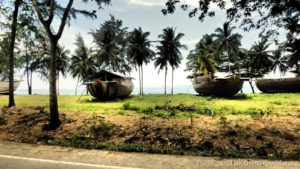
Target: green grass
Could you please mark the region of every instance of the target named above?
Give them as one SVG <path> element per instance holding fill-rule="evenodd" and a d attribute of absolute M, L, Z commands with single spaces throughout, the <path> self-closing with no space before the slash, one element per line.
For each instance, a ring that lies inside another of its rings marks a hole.
<path fill-rule="evenodd" d="M 258 94 L 238 95 L 232 98 L 216 98 L 192 95 L 188 94 L 164 95 L 150 94 L 152 95 L 138 96 L 134 95 L 127 99 L 121 100 L 102 102 L 94 101 L 91 96 L 83 96 L 79 102 L 77 102 L 79 96 L 59 96 L 59 108 L 61 112 L 88 113 L 92 113 L 112 115 L 129 115 L 135 112 L 162 117 L 174 116 L 177 117 L 189 117 L 188 113 L 179 111 L 168 112 L 164 110 L 157 110 L 156 107 L 165 105 L 176 106 L 183 104 L 186 106 L 192 106 L 196 108 L 195 114 L 207 114 L 207 112 L 214 114 L 247 114 L 254 115 L 262 113 L 266 114 L 283 115 L 292 115 L 300 113 L 300 94 Z M 43 107 L 48 108 L 48 96 L 37 95 L 31 96 L 19 95 L 21 96 L 15 96 L 17 106 L 36 109 Z M 8 96 L 0 96 L 0 108 L 8 104 Z"/>

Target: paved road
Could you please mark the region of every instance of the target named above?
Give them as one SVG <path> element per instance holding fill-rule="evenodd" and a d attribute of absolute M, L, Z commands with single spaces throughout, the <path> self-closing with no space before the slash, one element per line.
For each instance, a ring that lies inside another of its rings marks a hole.
<path fill-rule="evenodd" d="M 159 155 L 135 153 L 125 153 L 91 150 L 85 150 L 52 146 L 47 146 L 22 144 L 7 142 L 0 142 L 0 169 L 253 169 L 257 168 L 262 169 L 300 169 L 300 162 L 286 162 L 276 161 L 256 160 L 234 159 L 224 159 L 200 157 L 182 156 Z"/>

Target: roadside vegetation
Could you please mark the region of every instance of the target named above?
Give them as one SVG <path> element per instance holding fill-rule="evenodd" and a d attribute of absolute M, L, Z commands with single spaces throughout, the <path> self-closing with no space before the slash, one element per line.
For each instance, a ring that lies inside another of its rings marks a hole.
<path fill-rule="evenodd" d="M 300 116 L 300 95 L 296 94 L 246 94 L 239 94 L 234 97 L 225 99 L 184 94 L 175 95 L 144 95 L 143 97 L 136 95 L 124 100 L 98 102 L 89 96 L 85 96 L 78 102 L 78 96 L 59 96 L 59 105 L 61 113 L 62 125 L 55 131 L 43 130 L 43 126 L 48 122 L 49 113 L 47 96 L 16 96 L 16 102 L 19 106 L 12 109 L 5 108 L 8 96 L 1 96 L 0 102 L 2 117 L 2 123 L 0 127 L 0 140 L 14 141 L 28 143 L 34 143 L 92 149 L 100 149 L 130 152 L 140 152 L 170 154 L 193 155 L 230 157 L 241 158 L 259 158 L 289 160 L 300 160 L 300 136 L 299 132 Z"/>

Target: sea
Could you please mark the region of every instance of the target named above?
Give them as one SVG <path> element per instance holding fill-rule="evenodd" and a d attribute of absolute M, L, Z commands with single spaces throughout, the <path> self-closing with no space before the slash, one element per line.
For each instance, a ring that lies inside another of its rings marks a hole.
<path fill-rule="evenodd" d="M 174 94 L 191 94 L 195 95 L 197 94 L 194 90 L 192 86 L 192 85 L 188 86 L 174 86 L 174 91 L 173 89 Z M 164 94 L 164 88 L 163 86 L 161 87 L 144 87 L 144 93 L 147 94 Z M 34 87 L 32 93 L 36 95 L 48 95 L 49 93 L 49 89 L 34 89 Z M 75 95 L 75 89 L 60 89 L 59 92 L 60 95 Z M 248 82 L 244 82 L 244 84 L 242 90 L 243 93 L 252 93 L 251 87 L 250 86 Z M 20 95 L 26 95 L 28 94 L 28 90 L 26 89 L 17 89 L 15 93 L 15 94 Z M 85 89 L 83 88 L 79 88 L 77 92 L 77 95 L 85 94 Z M 139 94 L 139 89 L 138 87 L 134 88 L 134 89 L 132 94 L 136 95 Z M 255 83 L 253 83 L 255 92 L 257 93 L 261 92 L 256 88 Z M 167 94 L 170 94 L 171 92 L 171 87 L 167 87 Z"/>

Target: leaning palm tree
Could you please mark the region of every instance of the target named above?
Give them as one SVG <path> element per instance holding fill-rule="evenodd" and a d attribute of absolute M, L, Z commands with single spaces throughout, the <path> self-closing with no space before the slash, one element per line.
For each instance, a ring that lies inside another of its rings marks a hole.
<path fill-rule="evenodd" d="M 154 52 L 150 49 L 151 47 L 151 41 L 147 39 L 150 34 L 149 32 L 143 32 L 140 26 L 138 29 L 134 29 L 130 34 L 128 41 L 129 45 L 128 43 L 127 53 L 129 57 L 129 59 L 133 61 L 134 64 L 138 66 L 139 77 L 140 89 L 140 94 L 143 95 L 143 66 L 144 62 L 146 64 L 150 62 L 154 55 Z"/>
<path fill-rule="evenodd" d="M 256 44 L 253 44 L 250 50 L 251 61 L 250 62 L 250 66 L 256 76 L 261 76 L 264 74 L 265 74 L 270 71 L 270 69 L 273 63 L 272 54 L 271 56 L 270 51 L 267 50 L 271 44 L 268 42 L 268 38 L 266 37 L 262 37 L 262 39 L 257 42 L 254 43 Z"/>
<path fill-rule="evenodd" d="M 168 61 L 172 69 L 172 83 L 171 94 L 173 94 L 173 87 L 174 73 L 174 69 L 178 68 L 182 60 L 182 55 L 180 51 L 180 49 L 187 49 L 187 46 L 181 44 L 180 40 L 181 40 L 184 35 L 183 33 L 178 33 L 177 36 L 175 32 L 176 30 L 176 29 L 172 27 L 173 28 L 167 28 L 163 29 L 163 33 L 158 36 L 161 40 L 160 42 L 161 46 L 165 52 L 163 53 L 167 55 Z"/>
<path fill-rule="evenodd" d="M 93 57 L 93 50 L 85 45 L 84 41 L 81 35 L 79 33 L 76 38 L 76 42 L 75 44 L 76 46 L 75 53 L 71 58 L 71 63 L 69 68 L 70 74 L 71 74 L 73 78 L 77 78 L 77 83 L 75 93 L 76 96 L 78 87 L 80 81 L 83 81 L 85 77 L 96 72 L 96 64 Z"/>
<path fill-rule="evenodd" d="M 232 72 L 231 67 L 231 62 L 235 60 L 238 54 L 238 50 L 240 45 L 241 45 L 241 40 L 242 36 L 241 35 L 237 33 L 233 33 L 233 30 L 237 28 L 235 26 L 231 27 L 229 22 L 225 22 L 223 25 L 223 28 L 217 28 L 212 36 L 216 38 L 215 40 L 216 40 L 219 49 L 227 59 L 228 61 L 228 71 L 231 72 Z"/>

